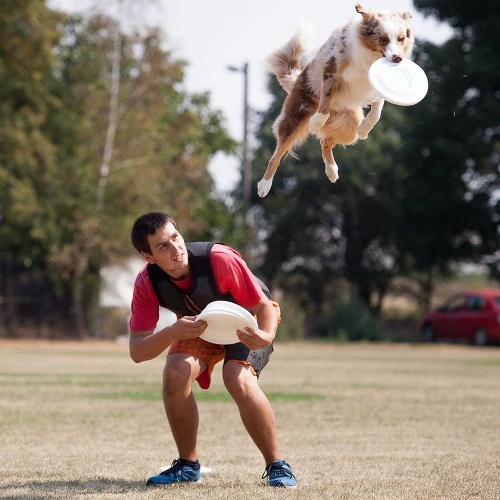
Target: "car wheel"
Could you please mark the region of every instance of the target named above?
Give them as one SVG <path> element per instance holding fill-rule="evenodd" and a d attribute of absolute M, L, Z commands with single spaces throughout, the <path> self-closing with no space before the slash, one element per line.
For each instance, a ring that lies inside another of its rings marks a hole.
<path fill-rule="evenodd" d="M 435 331 L 432 325 L 430 324 L 426 324 L 423 328 L 423 338 L 424 342 L 435 342 L 436 340 L 436 336 Z"/>
<path fill-rule="evenodd" d="M 475 331 L 473 341 L 474 345 L 479 346 L 485 346 L 488 342 L 488 334 L 485 328 L 479 328 L 479 329 Z"/>

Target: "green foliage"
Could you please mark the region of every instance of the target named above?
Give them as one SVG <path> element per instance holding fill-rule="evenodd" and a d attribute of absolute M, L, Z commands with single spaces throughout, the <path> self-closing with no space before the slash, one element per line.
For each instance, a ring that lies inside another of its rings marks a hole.
<path fill-rule="evenodd" d="M 430 84 L 430 92 L 426 99 L 426 113 L 423 120 L 415 120 L 414 109 L 409 109 L 413 124 L 404 153 L 406 158 L 414 158 L 417 168 L 409 172 L 403 186 L 403 193 L 413 191 L 413 197 L 401 198 L 401 208 L 404 218 L 398 228 L 398 245 L 405 257 L 402 266 L 424 276 L 421 286 L 429 292 L 426 302 L 430 303 L 430 295 L 436 275 L 449 273 L 452 266 L 458 262 L 489 263 L 492 276 L 500 277 L 498 261 L 500 207 L 497 194 L 500 186 L 498 154 L 500 150 L 497 131 L 500 118 L 500 81 L 497 68 L 500 63 L 500 56 L 496 48 L 500 40 L 492 5 L 486 3 L 481 7 L 464 2 L 434 2 L 418 1 L 414 4 L 450 23 L 454 28 L 454 37 L 440 47 L 424 43 L 417 52 L 416 60 L 426 70 Z"/>
<path fill-rule="evenodd" d="M 50 91 L 51 74 L 50 69 L 53 59 L 52 50 L 58 40 L 57 24 L 60 18 L 48 10 L 43 3 L 36 1 L 25 1 L 23 10 L 14 2 L 8 2 L 2 9 L 0 24 L 0 212 L 2 224 L 0 226 L 0 249 L 4 250 L 9 246 L 17 255 L 30 256 L 33 250 L 43 253 L 47 251 L 39 247 L 39 235 L 32 230 L 34 220 L 42 226 L 45 216 L 45 210 L 41 209 L 43 198 L 50 187 L 50 178 L 56 167 L 54 141 L 46 127 L 50 111 L 59 103 Z"/>
<path fill-rule="evenodd" d="M 276 341 L 297 341 L 304 340 L 305 336 L 305 329 L 306 315 L 301 303 L 294 299 L 294 297 L 288 294 L 276 293 L 272 297 L 280 304 L 281 314 L 281 319 L 276 336 Z"/>
<path fill-rule="evenodd" d="M 48 308 L 68 318 L 68 332 L 85 333 L 96 300 L 101 267 L 132 254 L 128 230 L 139 213 L 157 209 L 173 213 L 188 239 L 215 239 L 238 247 L 264 280 L 291 299 L 281 329 L 291 336 L 313 335 L 316 319 L 344 296 L 344 284 L 353 285 L 363 303 L 376 315 L 395 276 L 409 277 L 420 284 L 419 304 L 430 304 L 435 281 L 465 262 L 487 264 L 493 277 L 500 280 L 498 249 L 500 245 L 499 156 L 500 36 L 492 3 L 415 0 L 415 7 L 452 25 L 454 36 L 441 46 L 417 42 L 414 59 L 424 68 L 430 81 L 429 93 L 421 104 L 405 108 L 386 104 L 381 120 L 365 142 L 333 151 L 340 168 L 340 179 L 333 185 L 326 179 L 318 141 L 311 139 L 298 149 L 300 159 L 286 158 L 278 170 L 271 193 L 263 200 L 254 195 L 250 210 L 241 207 L 238 200 L 219 197 L 206 165 L 218 151 L 234 152 L 237 144 L 228 136 L 221 113 L 211 109 L 209 94 L 189 94 L 182 90 L 186 61 L 178 60 L 164 47 L 162 32 L 152 28 L 141 34 L 123 32 L 114 20 L 102 15 L 68 16 L 49 10 L 43 1 L 4 2 L 0 19 L 0 264 L 11 280 L 0 282 L 0 294 L 7 297 L 6 304 L 14 304 L 14 298 L 31 292 L 42 298 L 35 309 L 44 318 L 51 318 Z M 262 117 L 254 161 L 255 187 L 276 145 L 270 128 L 280 109 L 285 95 L 273 76 L 268 84 L 273 101 Z M 112 68 L 117 64 L 119 80 L 113 80 Z M 24 318 L 31 317 L 32 310 L 24 308 Z M 4 318 L 14 313 L 2 310 Z M 116 130 L 111 126 L 115 112 Z"/>
<path fill-rule="evenodd" d="M 381 122 L 367 140 L 345 149 L 337 148 L 334 153 L 340 166 L 340 180 L 333 184 L 326 179 L 319 143 L 311 138 L 298 150 L 299 160 L 287 158 L 282 162 L 274 181 L 274 190 L 263 200 L 256 200 L 261 205 L 257 221 L 265 236 L 266 251 L 262 258 L 262 272 L 269 279 L 274 280 L 277 286 L 297 297 L 310 317 L 317 317 L 324 304 L 338 299 L 335 283 L 341 278 L 346 278 L 355 284 L 366 302 L 375 310 L 379 307 L 381 296 L 393 272 L 397 255 L 392 232 L 400 214 L 393 194 L 397 191 L 406 166 L 401 160 L 402 139 L 398 127 L 404 120 L 403 110 L 388 105 Z M 256 154 L 256 164 L 267 162 L 275 145 L 271 132 L 272 115 L 263 116 L 264 121 L 261 133 L 261 146 Z M 277 103 L 282 101 L 282 92 L 275 87 Z"/>
<path fill-rule="evenodd" d="M 373 341 L 380 340 L 381 336 L 381 329 L 379 323 L 367 307 L 365 303 L 360 299 L 356 291 L 352 290 L 347 299 L 336 302 L 331 311 L 327 313 L 318 321 L 317 328 L 317 335 L 323 338 L 334 339 L 340 341 L 357 341 L 364 340 Z"/>
<path fill-rule="evenodd" d="M 498 260 L 500 208 L 498 199 L 499 179 L 499 156 L 498 125 L 500 118 L 500 95 L 498 33 L 491 5 L 482 10 L 467 3 L 442 0 L 438 2 L 416 1 L 415 5 L 452 22 L 456 36 L 441 46 L 417 42 L 414 59 L 426 71 L 430 83 L 429 92 L 423 102 L 411 107 L 398 107 L 386 102 L 381 119 L 368 138 L 344 149 L 335 148 L 334 154 L 339 166 L 340 179 L 333 185 L 326 179 L 319 144 L 311 138 L 297 150 L 300 159 L 285 158 L 279 168 L 269 195 L 263 201 L 255 196 L 258 229 L 264 240 L 260 260 L 262 273 L 285 291 L 299 298 L 310 320 L 321 315 L 325 305 L 340 298 L 335 286 L 343 278 L 354 285 L 363 301 L 376 315 L 394 276 L 408 276 L 420 284 L 418 301 L 430 304 L 435 278 L 449 274 L 460 263 L 488 263 L 493 276 L 500 276 Z M 254 164 L 261 166 L 255 171 L 254 185 L 262 175 L 275 147 L 271 126 L 281 109 L 284 93 L 272 75 L 269 86 L 273 101 L 268 111 L 262 114 L 262 124 Z"/>
<path fill-rule="evenodd" d="M 0 238 L 2 255 L 12 259 L 17 284 L 35 274 L 60 297 L 69 298 L 69 307 L 62 308 L 75 335 L 83 336 L 87 330 L 98 295 L 101 267 L 134 253 L 129 241 L 130 227 L 137 216 L 146 211 L 159 210 L 171 212 L 193 235 L 208 234 L 212 220 L 225 221 L 225 202 L 214 193 L 214 182 L 207 169 L 208 161 L 219 151 L 234 152 L 237 144 L 228 135 L 220 113 L 211 109 L 208 94 L 189 95 L 182 90 L 185 62 L 174 58 L 163 47 L 162 32 L 151 28 L 142 34 L 124 33 L 115 21 L 101 14 L 66 17 L 51 11 L 40 1 L 8 2 L 0 21 Z M 9 285 L 10 293 L 24 294 L 20 286 L 15 290 Z"/>

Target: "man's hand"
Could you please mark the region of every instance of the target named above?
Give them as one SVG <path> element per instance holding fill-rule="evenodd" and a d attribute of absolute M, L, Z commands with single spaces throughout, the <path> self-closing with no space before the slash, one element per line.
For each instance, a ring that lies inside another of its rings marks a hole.
<path fill-rule="evenodd" d="M 191 339 L 196 338 L 203 334 L 207 327 L 207 322 L 203 320 L 197 320 L 195 316 L 184 316 L 171 325 L 170 326 L 170 334 L 172 338 L 182 340 L 187 339 Z"/>
<path fill-rule="evenodd" d="M 129 346 L 131 358 L 137 363 L 155 358 L 157 356 L 164 351 L 176 340 L 180 340 L 193 339 L 199 337 L 207 329 L 207 323 L 202 320 L 197 320 L 195 316 L 186 316 L 179 319 L 174 323 L 164 328 L 156 333 L 152 330 L 148 331 L 143 331 L 131 332 L 130 337 Z"/>
<path fill-rule="evenodd" d="M 239 341 L 249 348 L 253 350 L 257 349 L 261 349 L 267 347 L 273 342 L 274 336 L 271 334 L 259 329 L 257 330 L 253 330 L 248 327 L 243 330 L 237 330 L 237 334 Z"/>

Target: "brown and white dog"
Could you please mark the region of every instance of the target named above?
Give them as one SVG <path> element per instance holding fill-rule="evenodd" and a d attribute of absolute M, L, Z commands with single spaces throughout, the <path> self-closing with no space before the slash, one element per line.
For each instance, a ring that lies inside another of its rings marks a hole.
<path fill-rule="evenodd" d="M 412 13 L 395 13 L 366 11 L 360 4 L 355 4 L 358 15 L 346 25 L 334 31 L 307 66 L 302 70 L 301 59 L 306 49 L 305 33 L 302 26 L 283 47 L 269 56 L 268 65 L 287 94 L 280 114 L 272 126 L 277 142 L 276 148 L 263 177 L 257 185 L 259 197 L 265 197 L 271 188 L 273 179 L 282 157 L 287 153 L 295 157 L 294 148 L 303 142 L 312 133 L 320 140 L 326 175 L 333 184 L 338 178 L 338 168 L 331 150 L 337 145 L 352 145 L 359 139 L 365 139 L 380 118 L 384 102 L 369 83 L 368 71 L 372 63 L 382 57 L 397 63 L 410 56 L 415 41 L 408 23 Z M 363 108 L 370 106 L 370 111 L 364 117 Z"/>

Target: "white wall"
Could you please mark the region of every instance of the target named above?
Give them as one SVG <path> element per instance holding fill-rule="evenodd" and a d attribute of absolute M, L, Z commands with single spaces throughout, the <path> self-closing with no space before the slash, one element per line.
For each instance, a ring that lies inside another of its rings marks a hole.
<path fill-rule="evenodd" d="M 103 282 L 100 295 L 100 305 L 103 307 L 115 307 L 124 308 L 128 311 L 130 317 L 130 308 L 134 283 L 137 275 L 146 262 L 140 258 L 132 258 L 124 266 L 111 266 L 101 270 L 101 275 Z M 155 331 L 161 329 L 175 321 L 176 315 L 163 308 L 160 308 L 160 318 Z"/>

